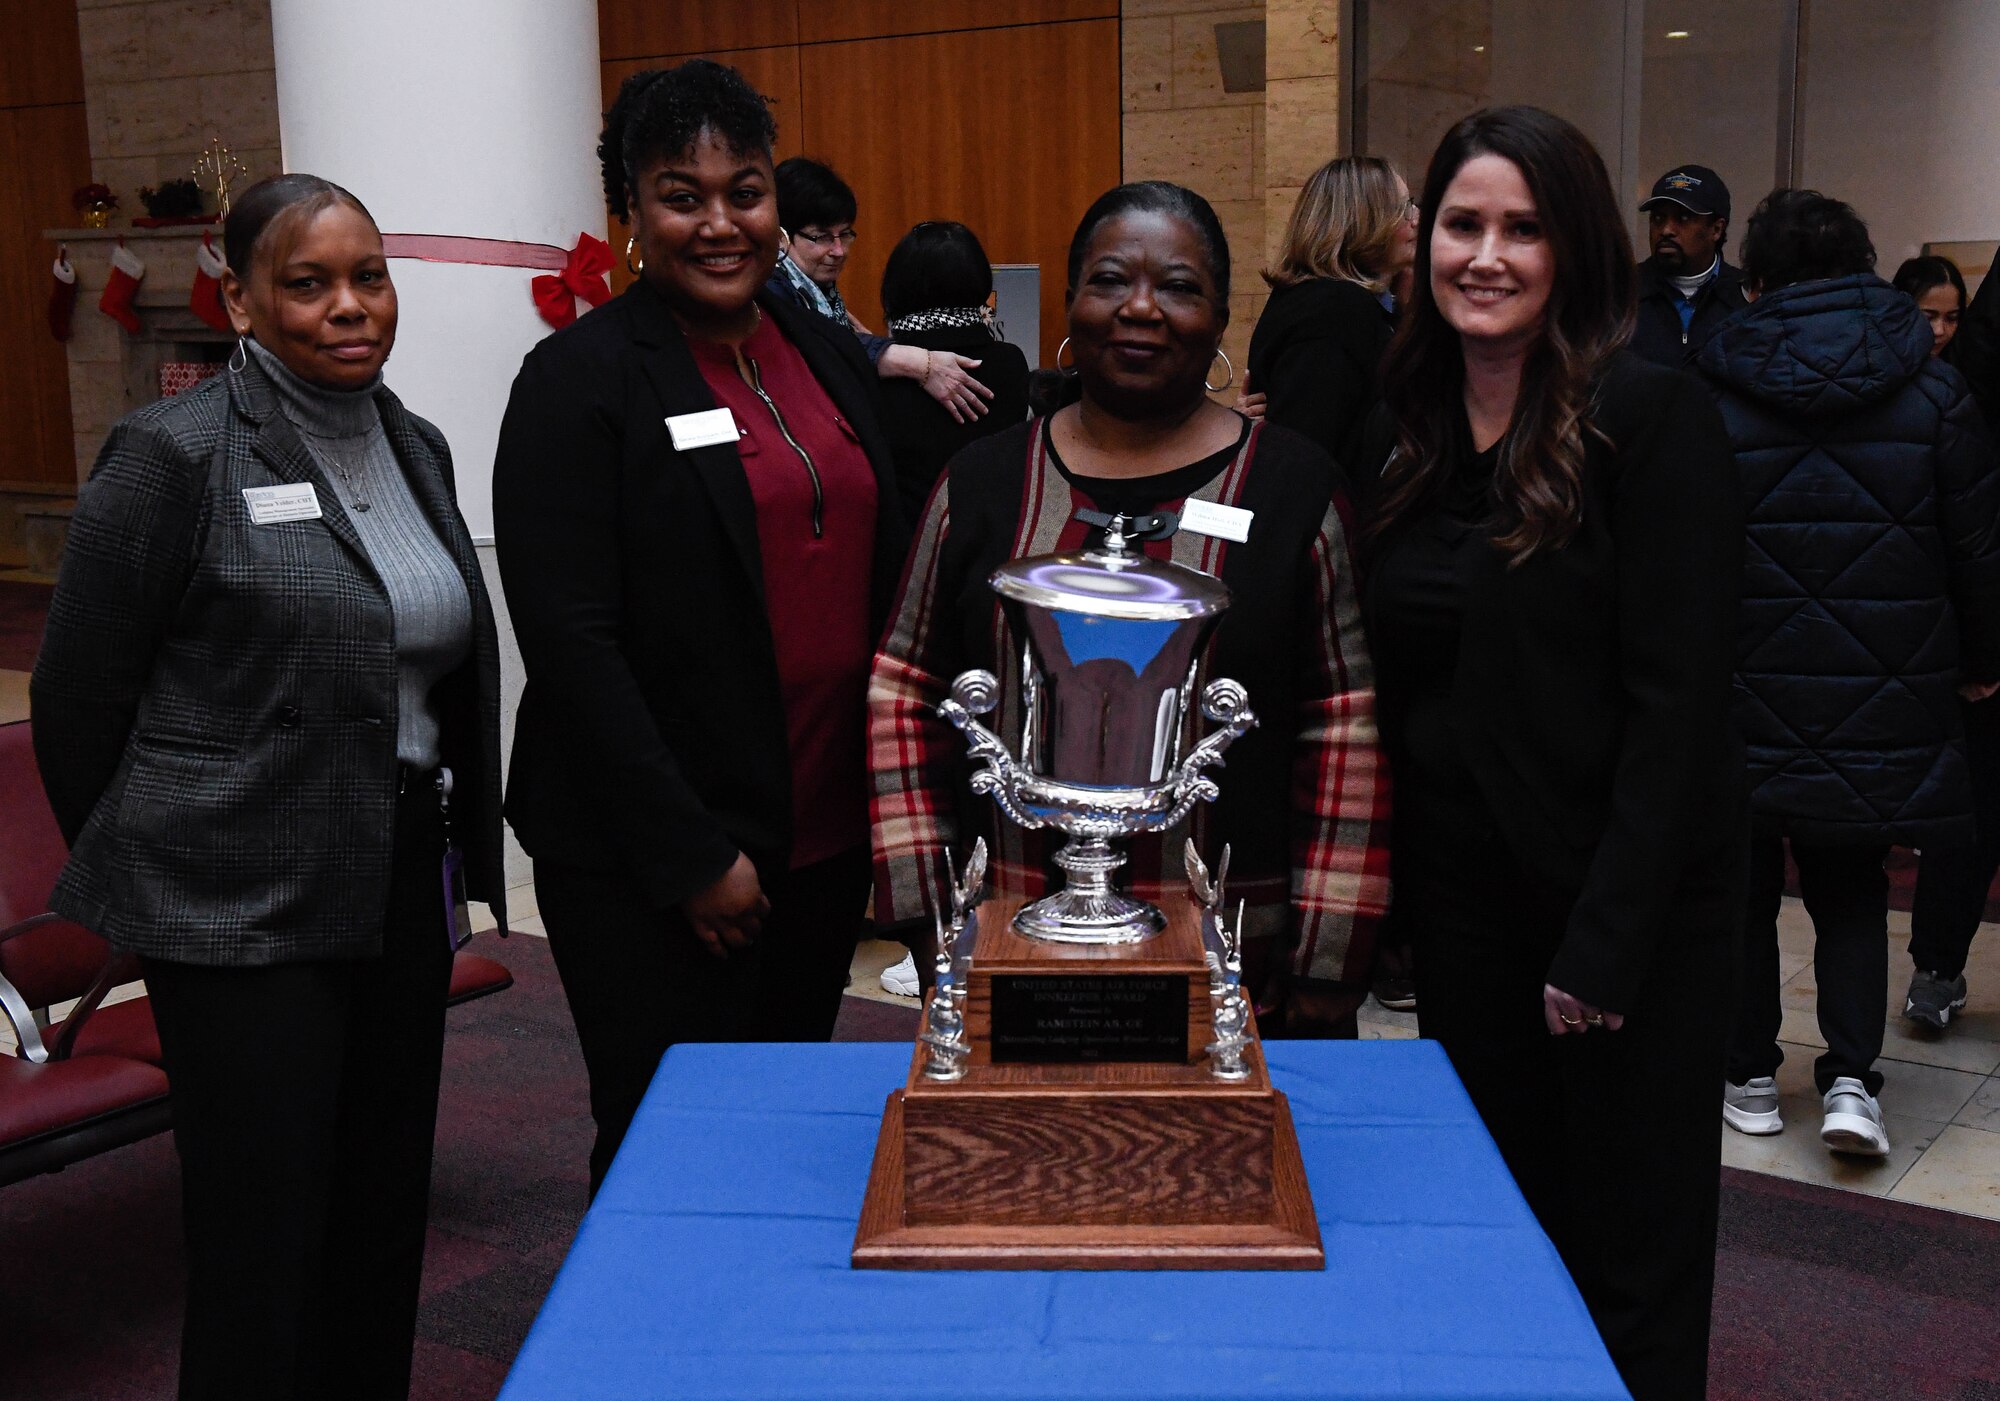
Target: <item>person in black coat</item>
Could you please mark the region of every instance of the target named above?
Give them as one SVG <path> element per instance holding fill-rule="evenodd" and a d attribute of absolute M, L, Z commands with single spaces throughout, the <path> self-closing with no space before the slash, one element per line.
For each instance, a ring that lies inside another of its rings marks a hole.
<path fill-rule="evenodd" d="M 504 928 L 497 632 L 442 435 L 381 384 L 398 326 L 398 299 L 375 223 L 349 191 L 296 172 L 242 190 L 224 223 L 224 295 L 239 342 L 223 374 L 120 420 L 81 491 L 31 686 L 35 750 L 52 809 L 72 849 L 51 908 L 139 956 L 171 1092 L 188 1267 L 180 1397 L 403 1397 L 410 1383 L 452 954 L 462 932 L 445 900 L 448 851 L 455 842 L 471 889 Z"/>
<path fill-rule="evenodd" d="M 1001 340 L 992 316 L 993 280 L 990 263 L 976 236 L 962 223 L 929 220 L 912 228 L 889 254 L 880 295 L 896 343 L 957 354 L 980 362 L 975 376 L 993 392 L 986 416 L 970 421 L 956 418 L 934 401 L 919 382 L 885 381 L 883 388 L 883 422 L 894 456 L 906 518 L 915 521 L 946 462 L 968 443 L 1017 424 L 1027 416 L 1028 364 L 1020 348 Z"/>
<path fill-rule="evenodd" d="M 1263 274 L 1272 291 L 1252 335 L 1248 354 L 1247 391 L 1266 395 L 1269 421 L 1306 435 L 1344 467 L 1352 467 L 1355 439 L 1376 399 L 1376 372 L 1394 326 L 1395 287 L 1406 283 L 1414 255 L 1415 213 L 1405 181 L 1380 157 L 1341 157 L 1321 166 L 1302 189 L 1286 229 L 1284 250 L 1275 268 Z"/>
<path fill-rule="evenodd" d="M 1961 701 L 1967 759 L 1971 775 L 1976 837 L 1972 844 L 1933 842 L 1925 844 L 1911 904 L 1911 979 L 1904 1001 L 1903 1016 L 1939 1031 L 1946 1030 L 1968 996 L 1964 973 L 1971 944 L 1984 917 L 1988 894 L 2000 865 L 2000 700 Z M 1891 284 L 1916 302 L 1932 333 L 1931 355 L 1956 365 L 1953 349 L 1960 324 L 1967 311 L 1968 294 L 1961 272 L 1948 258 L 1921 255 L 1902 262 Z"/>
<path fill-rule="evenodd" d="M 1635 270 L 1603 161 L 1575 127 L 1533 107 L 1476 112 L 1449 132 L 1429 167 L 1411 303 L 1383 369 L 1384 405 L 1368 437 L 1383 467 L 1365 527 L 1366 612 L 1397 805 L 1392 864 L 1396 919 L 1415 934 L 1420 1031 L 1441 1042 L 1525 1196 L 1571 1272 L 1626 1384 L 1638 1399 L 1704 1395 L 1719 1181 L 1717 1114 L 1732 939 L 1742 918 L 1741 756 L 1728 710 L 1742 535 L 1726 435 L 1699 382 L 1623 352 Z"/>
<path fill-rule="evenodd" d="M 1949 359 L 1965 378 L 1995 437 L 2000 439 L 2000 277 L 1990 268 L 1960 318 L 1956 335 L 1950 349 Z"/>
<path fill-rule="evenodd" d="M 1823 1101 L 1822 1137 L 1831 1150 L 1885 1157 L 1890 1147 L 1878 1102 L 1886 984 L 1887 847 L 1969 844 L 1975 834 L 1959 697 L 1984 698 L 2000 680 L 2000 490 L 1991 441 L 1962 377 L 1931 353 L 1933 336 L 1916 304 L 1871 273 L 1875 257 L 1866 227 L 1849 206 L 1813 191 L 1777 190 L 1758 207 L 1745 242 L 1745 271 L 1759 295 L 1750 309 L 1711 339 L 1698 358 L 1728 424 L 1748 526 L 1737 687 L 1748 752 L 1754 839 L 1741 1005 L 1725 1089 L 1725 1119 L 1743 1133 L 1777 1133 L 1782 1127 L 1774 1076 L 1781 1061 L 1777 926 L 1787 837 L 1815 929 L 1819 1024 L 1827 1046 L 1813 1074 Z"/>
<path fill-rule="evenodd" d="M 767 104 L 733 69 L 699 59 L 629 78 L 607 118 L 600 152 L 612 210 L 633 221 L 642 274 L 622 296 L 544 340 L 524 359 L 502 426 L 493 482 L 499 564 L 527 676 L 517 722 L 506 814 L 533 861 L 539 905 L 584 1051 L 598 1136 L 590 1159 L 593 1190 L 602 1179 L 665 1048 L 683 1040 L 824 1040 L 832 1030 L 869 887 L 864 702 L 871 650 L 902 563 L 905 542 L 889 450 L 877 426 L 873 373 L 850 332 L 764 293 L 778 245 Z"/>
<path fill-rule="evenodd" d="M 1710 336 L 1747 304 L 1741 272 L 1723 258 L 1731 209 L 1730 192 L 1716 172 L 1699 165 L 1683 165 L 1662 175 L 1641 207 L 1648 216 L 1648 235 L 1653 254 L 1640 264 L 1637 316 L 1629 348 L 1654 363 L 1674 368 L 1686 366 Z"/>

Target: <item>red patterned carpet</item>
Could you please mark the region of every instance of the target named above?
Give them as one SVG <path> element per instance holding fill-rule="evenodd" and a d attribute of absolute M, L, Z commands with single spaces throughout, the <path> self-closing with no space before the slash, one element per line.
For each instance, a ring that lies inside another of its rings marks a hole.
<path fill-rule="evenodd" d="M 1884 1397 L 2000 1400 L 2000 1224 L 1742 1173 L 1725 1172 L 1711 1395 L 1717 1401 L 1873 1401 Z M 493 1396 L 561 1260 L 583 1209 L 588 1128 L 581 1063 L 544 941 L 525 936 L 480 944 L 515 970 L 514 989 L 452 1012 L 413 1396 L 422 1401 L 482 1401 Z M 177 1166 L 164 1136 L 0 1191 L 0 1371 L 0 1396 L 23 1401 L 149 1401 L 171 1395 L 178 1312 Z M 914 1030 L 910 1011 L 849 998 L 841 1039 L 904 1039 Z"/>

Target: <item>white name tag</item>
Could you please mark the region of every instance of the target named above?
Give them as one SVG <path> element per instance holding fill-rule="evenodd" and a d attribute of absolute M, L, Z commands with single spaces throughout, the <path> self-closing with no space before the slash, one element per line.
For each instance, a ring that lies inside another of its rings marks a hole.
<path fill-rule="evenodd" d="M 713 410 L 667 417 L 665 421 L 674 449 L 682 451 L 725 443 L 734 444 L 741 436 L 729 409 L 724 407 Z"/>
<path fill-rule="evenodd" d="M 1239 543 L 1247 543 L 1254 512 L 1245 509 L 1196 499 L 1184 501 L 1180 516 L 1180 528 L 1211 537 Z"/>
<path fill-rule="evenodd" d="M 300 483 L 241 489 L 254 525 L 263 525 L 321 518 L 322 512 L 312 483 Z"/>

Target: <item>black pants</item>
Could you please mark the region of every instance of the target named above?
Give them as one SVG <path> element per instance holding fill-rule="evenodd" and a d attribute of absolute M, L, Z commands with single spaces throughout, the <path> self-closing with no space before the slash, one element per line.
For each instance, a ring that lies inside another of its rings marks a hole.
<path fill-rule="evenodd" d="M 1445 834 L 1398 818 L 1399 857 L 1434 840 L 1439 848 L 1397 862 L 1399 903 L 1415 941 L 1420 1031 L 1441 1043 L 1530 1207 L 1560 1254 L 1634 1398 L 1701 1398 L 1705 1393 L 1719 1189 L 1720 1125 L 1718 1110 L 1733 942 L 1733 914 L 1671 926 L 1622 1029 L 1552 1038 L 1543 1019 L 1543 988 L 1575 896 L 1518 870 L 1497 832 Z M 1741 899 L 1730 872 L 1720 908 Z"/>
<path fill-rule="evenodd" d="M 1912 934 L 1909 950 L 1914 967 L 1950 980 L 1963 972 L 1971 943 L 1983 918 L 1988 894 L 2000 865 L 2000 697 L 1962 706 L 1978 836 L 1972 846 L 1924 845 L 1912 907 Z"/>
<path fill-rule="evenodd" d="M 435 791 L 418 784 L 398 803 L 391 887 L 381 957 L 257 967 L 210 967 L 149 958 L 142 961 L 172 1091 L 175 1143 L 181 1160 L 188 1277 L 179 1395 L 183 1398 L 404 1398 L 410 1381 L 450 969 L 440 875 L 442 836 Z"/>
<path fill-rule="evenodd" d="M 1822 1095 L 1840 1076 L 1860 1079 L 1870 1094 L 1879 1094 L 1883 1076 L 1874 1067 L 1883 1047 L 1887 990 L 1887 845 L 1817 846 L 1792 841 L 1791 856 L 1799 871 L 1802 900 L 1814 924 L 1818 1024 L 1828 1049 L 1815 1062 L 1815 1082 Z M 1728 1078 L 1736 1084 L 1775 1073 L 1784 1058 L 1777 1041 L 1782 1019 L 1777 921 L 1784 885 L 1784 843 L 1777 837 L 1757 837 L 1751 842 L 1751 870 L 1743 949 L 1741 992 L 1729 1053 Z"/>
<path fill-rule="evenodd" d="M 869 853 L 859 850 L 793 872 L 765 889 L 772 907 L 757 943 L 722 960 L 710 955 L 679 912 L 652 909 L 634 882 L 623 876 L 538 860 L 534 873 L 539 910 L 578 1033 L 597 1133 L 590 1160 L 591 1193 L 599 1188 L 666 1049 L 681 1042 L 822 1041 L 830 1039 L 862 921 L 870 879 Z"/>

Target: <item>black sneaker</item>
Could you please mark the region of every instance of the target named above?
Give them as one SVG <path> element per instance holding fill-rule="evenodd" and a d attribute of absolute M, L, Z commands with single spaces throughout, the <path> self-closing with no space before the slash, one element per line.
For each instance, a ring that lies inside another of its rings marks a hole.
<path fill-rule="evenodd" d="M 1947 1027 L 1954 1012 L 1963 1009 L 1967 1000 L 1967 985 L 1963 974 L 1949 980 L 1943 979 L 1934 973 L 1918 970 L 1914 974 L 1908 991 L 1903 1015 L 1908 1019 L 1942 1030 Z"/>

